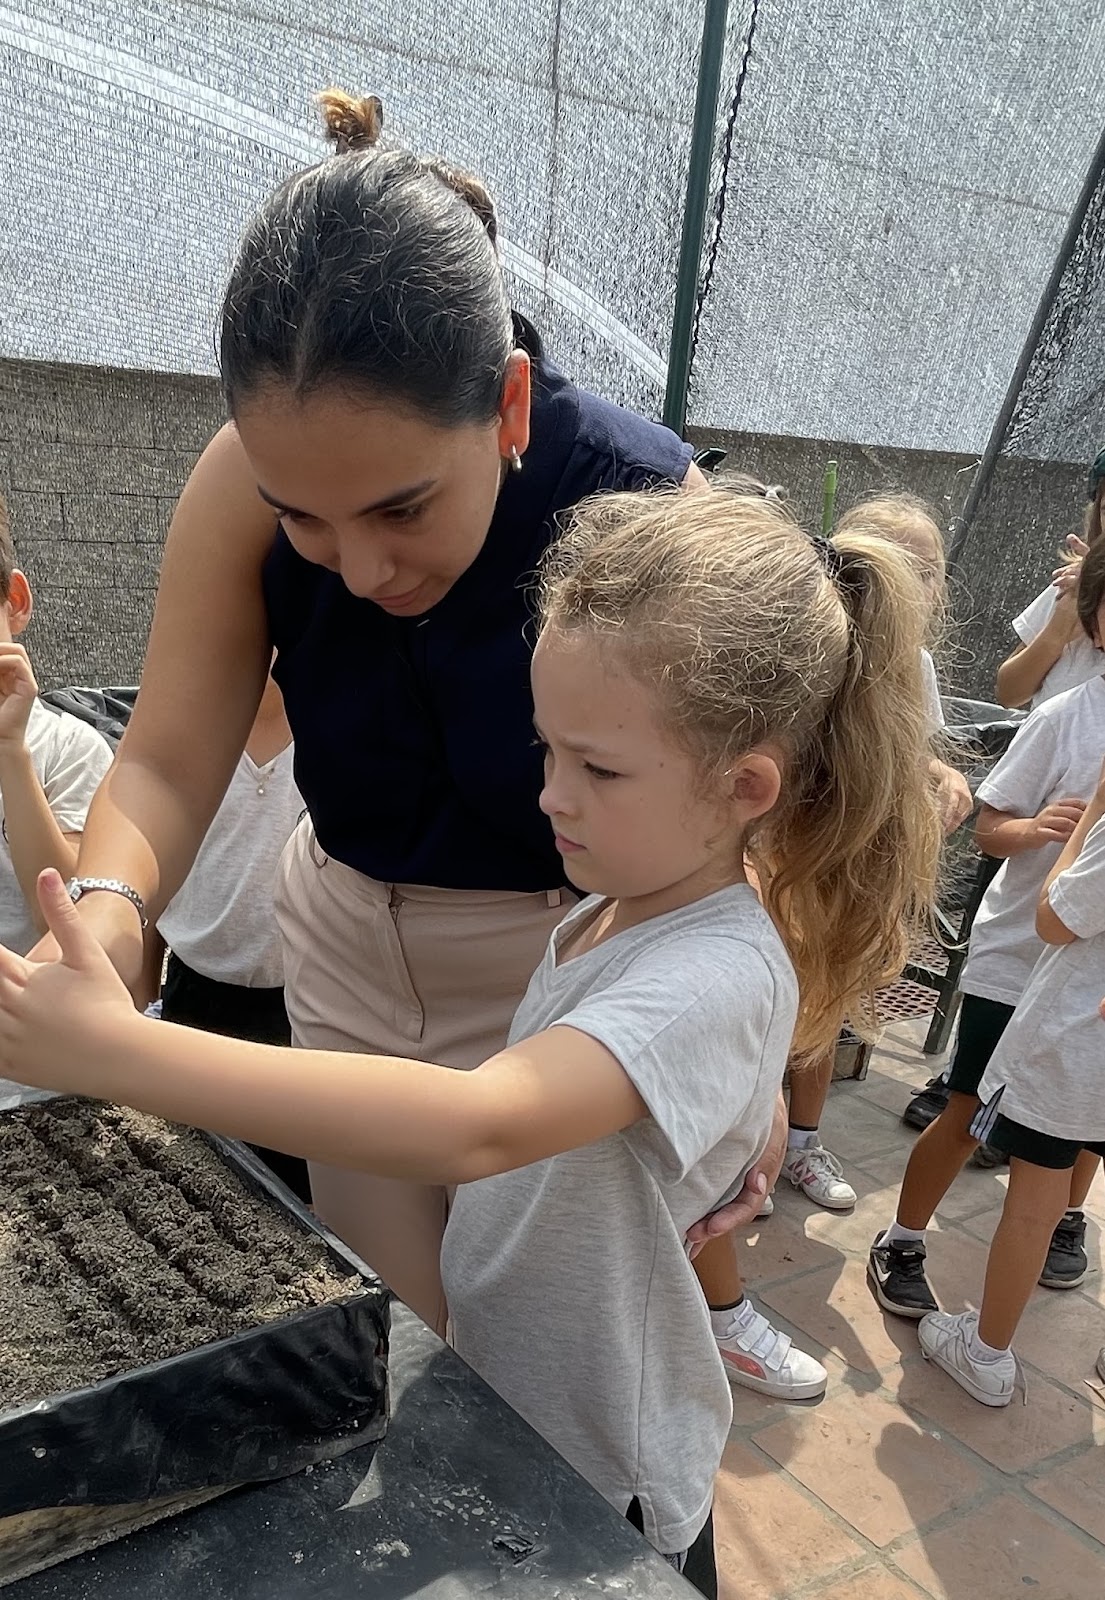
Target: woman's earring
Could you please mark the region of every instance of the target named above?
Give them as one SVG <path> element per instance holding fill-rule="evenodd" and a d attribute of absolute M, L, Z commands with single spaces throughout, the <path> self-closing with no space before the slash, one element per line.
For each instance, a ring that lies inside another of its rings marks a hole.
<path fill-rule="evenodd" d="M 509 460 L 509 467 L 511 471 L 517 473 L 522 470 L 522 460 L 517 447 L 512 445 Z"/>

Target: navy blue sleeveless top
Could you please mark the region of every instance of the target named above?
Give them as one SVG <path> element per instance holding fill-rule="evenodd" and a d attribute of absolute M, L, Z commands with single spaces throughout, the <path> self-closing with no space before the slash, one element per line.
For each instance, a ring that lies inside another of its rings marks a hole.
<path fill-rule="evenodd" d="M 395 617 L 347 590 L 339 576 L 299 557 L 280 530 L 264 565 L 263 583 L 276 667 L 295 744 L 295 776 L 325 853 L 376 880 L 449 888 L 537 892 L 561 886 L 566 881 L 549 822 L 538 810 L 544 763 L 534 740 L 529 669 L 536 633 L 532 600 L 532 575 L 555 531 L 555 518 L 594 492 L 682 483 L 692 451 L 672 432 L 578 389 L 545 362 L 535 363 L 531 439 L 521 472 L 507 474 L 484 546 L 474 562 L 430 612 L 415 618 Z"/>

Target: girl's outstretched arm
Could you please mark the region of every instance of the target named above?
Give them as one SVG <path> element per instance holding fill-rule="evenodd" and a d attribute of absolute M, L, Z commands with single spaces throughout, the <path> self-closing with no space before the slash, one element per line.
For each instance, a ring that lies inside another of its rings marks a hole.
<path fill-rule="evenodd" d="M 0 1071 L 20 1082 L 86 1095 L 328 1163 L 425 1181 L 463 1183 L 521 1166 L 605 1137 L 647 1116 L 647 1106 L 612 1052 L 579 1030 L 559 1025 L 500 1053 L 470 1073 L 406 1059 L 291 1049 L 230 1039 L 143 1018 L 92 932 L 85 928 L 56 873 L 46 872 L 38 882 L 42 911 L 61 951 L 61 961 L 36 964 L 0 948 Z"/>

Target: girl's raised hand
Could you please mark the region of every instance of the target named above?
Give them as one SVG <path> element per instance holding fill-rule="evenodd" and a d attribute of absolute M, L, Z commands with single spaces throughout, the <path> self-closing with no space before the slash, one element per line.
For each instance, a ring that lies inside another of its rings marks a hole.
<path fill-rule="evenodd" d="M 103 1031 L 134 1017 L 133 1001 L 100 944 L 80 920 L 59 873 L 49 868 L 38 877 L 38 894 L 43 916 L 60 952 L 60 960 L 43 963 L 28 960 L 0 946 L 0 1072 L 20 1083 L 73 1092 L 82 1092 L 81 1056 L 93 1037 L 102 1038 Z"/>

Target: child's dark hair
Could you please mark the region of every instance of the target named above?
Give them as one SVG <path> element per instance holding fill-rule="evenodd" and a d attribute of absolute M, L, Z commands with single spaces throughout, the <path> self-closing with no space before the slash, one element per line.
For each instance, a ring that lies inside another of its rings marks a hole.
<path fill-rule="evenodd" d="M 1085 512 L 1083 538 L 1088 545 L 1093 546 L 1100 542 L 1105 531 L 1105 471 L 1105 449 L 1098 453 L 1091 465 L 1088 484 L 1088 504 Z"/>
<path fill-rule="evenodd" d="M 1105 596 L 1105 539 L 1099 538 L 1089 543 L 1090 547 L 1082 562 L 1076 597 L 1078 616 L 1085 633 L 1094 643 L 1098 643 L 1097 620 L 1099 611 Z"/>
<path fill-rule="evenodd" d="M 12 575 L 16 565 L 13 542 L 11 535 L 8 508 L 4 497 L 0 494 L 0 602 L 6 602 L 10 596 Z"/>
<path fill-rule="evenodd" d="M 442 426 L 490 423 L 499 407 L 506 364 L 516 346 L 540 356 L 540 340 L 530 324 L 511 310 L 496 249 L 497 224 L 493 203 L 481 181 L 432 156 L 376 148 L 383 125 L 382 102 L 330 89 L 319 96 L 327 134 L 339 153 L 290 178 L 270 196 L 246 229 L 224 296 L 220 341 L 220 370 L 231 416 L 255 392 L 277 384 L 299 398 L 328 386 L 398 402 Z"/>

